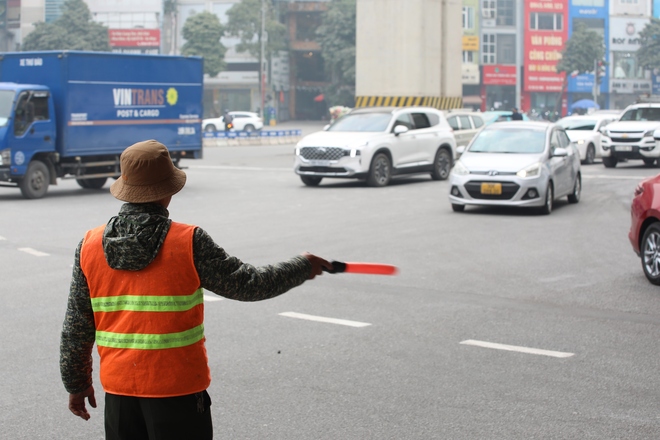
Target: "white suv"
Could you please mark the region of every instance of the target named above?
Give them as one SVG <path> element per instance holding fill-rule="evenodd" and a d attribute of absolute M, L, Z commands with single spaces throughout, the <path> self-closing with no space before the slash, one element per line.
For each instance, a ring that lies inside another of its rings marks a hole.
<path fill-rule="evenodd" d="M 456 158 L 456 142 L 451 128 L 441 111 L 428 107 L 370 107 L 354 109 L 321 131 L 304 137 L 296 146 L 294 170 L 305 185 L 316 186 L 325 178 L 356 178 L 365 180 L 369 186 L 383 187 L 387 185 L 392 177 L 402 175 L 429 173 L 434 180 L 446 180 Z"/>
<path fill-rule="evenodd" d="M 660 129 L 660 103 L 639 103 L 628 106 L 623 112 L 619 119 L 606 126 L 602 131 L 603 136 L 601 141 L 602 149 L 602 160 L 606 168 L 615 167 L 620 160 L 635 159 L 643 160 L 646 165 L 650 166 L 660 158 L 660 148 L 653 137 L 654 130 Z"/>

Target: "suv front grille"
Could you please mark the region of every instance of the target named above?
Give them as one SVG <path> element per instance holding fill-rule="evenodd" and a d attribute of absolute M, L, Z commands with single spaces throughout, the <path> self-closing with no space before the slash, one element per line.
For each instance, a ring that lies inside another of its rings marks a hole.
<path fill-rule="evenodd" d="M 334 147 L 302 147 L 300 151 L 300 155 L 307 160 L 339 160 L 341 157 L 349 155 L 351 153 L 349 151 L 342 148 Z"/>

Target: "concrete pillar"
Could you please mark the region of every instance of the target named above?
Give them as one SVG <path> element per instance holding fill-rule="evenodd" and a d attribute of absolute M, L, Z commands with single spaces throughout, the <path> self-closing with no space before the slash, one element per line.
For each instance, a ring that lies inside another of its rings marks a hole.
<path fill-rule="evenodd" d="M 425 105 L 443 109 L 462 107 L 462 86 L 461 73 L 462 51 L 462 0 L 357 0 L 356 71 L 356 107 Z"/>

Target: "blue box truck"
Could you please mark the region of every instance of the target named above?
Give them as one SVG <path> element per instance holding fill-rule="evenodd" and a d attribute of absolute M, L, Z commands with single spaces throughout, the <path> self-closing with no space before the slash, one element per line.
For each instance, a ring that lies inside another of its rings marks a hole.
<path fill-rule="evenodd" d="M 111 178 L 120 177 L 119 156 L 126 147 L 143 140 L 155 139 L 167 146 L 177 167 L 181 159 L 197 159 L 202 157 L 203 61 L 201 57 L 123 54 L 104 52 L 64 51 L 0 53 L 0 185 L 17 186 L 25 198 L 32 199 L 43 197 L 51 184 L 56 184 L 58 178 L 75 179 L 83 189 L 99 189 Z"/>

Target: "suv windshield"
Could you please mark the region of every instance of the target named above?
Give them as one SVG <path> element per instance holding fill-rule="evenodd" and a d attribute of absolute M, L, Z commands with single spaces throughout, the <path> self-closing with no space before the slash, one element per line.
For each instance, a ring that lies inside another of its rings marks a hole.
<path fill-rule="evenodd" d="M 15 92 L 10 90 L 4 90 L 0 92 L 0 126 L 5 126 L 7 123 L 11 115 L 13 100 L 14 100 Z"/>
<path fill-rule="evenodd" d="M 476 136 L 468 151 L 475 153 L 496 153 L 529 154 L 542 153 L 545 148 L 545 142 L 546 136 L 545 129 L 529 129 L 517 127 L 504 129 L 500 128 L 483 130 Z"/>
<path fill-rule="evenodd" d="M 660 121 L 660 107 L 643 107 L 629 110 L 624 113 L 619 120 L 622 121 Z"/>
<path fill-rule="evenodd" d="M 342 117 L 329 127 L 327 131 L 356 132 L 384 132 L 387 128 L 392 117 L 391 113 L 359 113 L 355 114 L 349 114 Z"/>
<path fill-rule="evenodd" d="M 596 124 L 596 120 L 578 119 L 572 120 L 561 120 L 557 123 L 566 130 L 584 130 L 589 131 L 594 130 Z"/>

